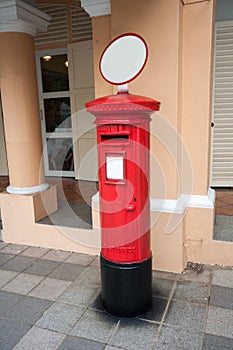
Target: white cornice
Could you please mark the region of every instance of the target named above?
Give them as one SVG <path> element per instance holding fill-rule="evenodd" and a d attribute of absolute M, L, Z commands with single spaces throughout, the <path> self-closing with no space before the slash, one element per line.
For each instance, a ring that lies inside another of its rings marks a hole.
<path fill-rule="evenodd" d="M 87 13 L 88 13 L 90 17 L 95 17 L 100 16 L 107 15 L 111 14 L 111 1 L 109 0 L 81 0 L 81 5 Z"/>
<path fill-rule="evenodd" d="M 0 32 L 24 32 L 34 36 L 37 32 L 41 32 L 46 31 L 49 24 L 51 17 L 27 3 L 26 3 L 21 0 L 0 0 Z"/>

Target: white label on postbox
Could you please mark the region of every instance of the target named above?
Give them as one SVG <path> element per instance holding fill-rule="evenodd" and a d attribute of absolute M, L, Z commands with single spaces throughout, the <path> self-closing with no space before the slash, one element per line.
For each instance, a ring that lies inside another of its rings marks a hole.
<path fill-rule="evenodd" d="M 119 180 L 123 180 L 124 178 L 124 160 L 123 156 L 106 156 L 106 175 L 107 179 Z"/>

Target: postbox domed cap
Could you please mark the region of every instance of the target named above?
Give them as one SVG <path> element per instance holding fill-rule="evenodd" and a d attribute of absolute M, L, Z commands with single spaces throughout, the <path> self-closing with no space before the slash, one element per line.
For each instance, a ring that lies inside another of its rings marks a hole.
<path fill-rule="evenodd" d="M 105 96 L 86 103 L 85 105 L 88 112 L 96 113 L 100 112 L 107 112 L 128 111 L 145 111 L 149 112 L 158 111 L 160 107 L 160 102 L 150 98 L 138 95 L 130 94 L 126 92 L 122 92 L 115 95 Z"/>

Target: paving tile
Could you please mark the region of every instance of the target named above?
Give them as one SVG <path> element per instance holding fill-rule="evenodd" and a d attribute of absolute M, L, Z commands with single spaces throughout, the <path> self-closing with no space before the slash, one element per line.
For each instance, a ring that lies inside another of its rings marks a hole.
<path fill-rule="evenodd" d="M 1 253 L 15 254 L 15 255 L 19 254 L 23 251 L 29 247 L 25 245 L 13 244 L 7 244 L 6 246 L 1 249 Z"/>
<path fill-rule="evenodd" d="M 45 329 L 41 329 L 36 327 L 34 327 L 30 329 L 18 343 L 15 347 L 14 350 L 37 350 L 41 349 L 52 350 L 56 349 L 61 343 L 65 337 L 63 334 L 51 331 Z"/>
<path fill-rule="evenodd" d="M 78 277 L 77 281 L 84 284 L 100 285 L 101 283 L 100 269 L 98 267 L 92 266 L 90 266 L 86 268 L 82 274 Z"/>
<path fill-rule="evenodd" d="M 89 305 L 89 308 L 91 308 L 102 311 L 106 311 L 104 309 L 102 300 L 101 295 L 101 291 L 100 294 L 99 292 L 95 298 L 94 297 L 93 303 L 92 301 Z"/>
<path fill-rule="evenodd" d="M 60 262 L 51 261 L 43 259 L 38 259 L 38 260 L 34 262 L 32 266 L 31 266 L 23 272 L 30 274 L 42 276 L 46 276 L 50 274 L 54 269 L 60 265 Z"/>
<path fill-rule="evenodd" d="M 141 319 L 154 321 L 159 322 L 161 321 L 168 301 L 168 299 L 164 299 L 156 297 L 152 297 L 152 307 L 144 314 L 140 316 Z"/>
<path fill-rule="evenodd" d="M 213 271 L 209 268 L 204 266 L 204 268 L 200 270 L 185 270 L 183 273 L 179 274 L 177 280 L 182 281 L 190 280 L 191 281 L 195 282 L 206 283 L 207 284 L 211 282 L 212 272 Z"/>
<path fill-rule="evenodd" d="M 4 316 L 10 309 L 20 301 L 24 298 L 22 297 L 24 296 L 13 293 L 8 292 L 0 291 L 0 316 Z"/>
<path fill-rule="evenodd" d="M 28 331 L 31 327 L 30 325 L 23 324 L 17 323 L 13 321 L 4 319 L 0 319 L 0 349 L 9 350 L 11 350 L 18 342 Z"/>
<path fill-rule="evenodd" d="M 105 350 L 125 350 L 125 348 L 121 348 L 109 345 L 108 344 L 105 348 Z"/>
<path fill-rule="evenodd" d="M 153 279 L 159 278 L 163 279 L 167 279 L 176 280 L 178 278 L 179 274 L 177 273 L 168 272 L 164 271 L 154 270 L 153 269 L 152 274 Z"/>
<path fill-rule="evenodd" d="M 233 288 L 228 288 L 217 286 L 215 286 L 215 285 L 211 287 L 210 301 L 210 305 L 219 307 L 231 309 L 233 310 Z"/>
<path fill-rule="evenodd" d="M 77 265 L 64 262 L 55 269 L 52 272 L 49 276 L 50 277 L 68 281 L 73 281 L 85 270 L 85 266 Z"/>
<path fill-rule="evenodd" d="M 233 288 L 233 270 L 220 269 L 218 270 L 214 270 L 213 273 L 213 279 L 212 284 L 214 285 L 218 285 L 224 287 Z"/>
<path fill-rule="evenodd" d="M 16 276 L 19 274 L 16 272 L 10 271 L 0 270 L 0 288 L 2 288 L 2 287 Z"/>
<path fill-rule="evenodd" d="M 233 349 L 233 339 L 224 337 L 221 337 L 209 334 L 205 334 L 203 345 L 203 350 L 228 350 Z"/>
<path fill-rule="evenodd" d="M 91 286 L 87 286 L 80 284 L 72 284 L 58 299 L 62 301 L 74 304 L 83 306 L 87 306 L 91 303 L 92 303 L 95 298 L 100 290 L 100 288 L 98 287 Z"/>
<path fill-rule="evenodd" d="M 202 332 L 204 328 L 206 309 L 205 305 L 191 303 L 184 301 L 172 301 L 170 305 L 164 321 L 166 324 L 179 326 L 183 328 L 191 329 L 195 332 Z"/>
<path fill-rule="evenodd" d="M 37 322 L 37 326 L 48 329 L 56 331 L 63 333 L 69 333 L 71 329 L 72 329 L 74 325 L 83 313 L 85 311 L 85 307 L 78 306 L 66 304 L 58 302 L 55 302 L 43 315 Z"/>
<path fill-rule="evenodd" d="M 174 284 L 174 281 L 172 280 L 157 278 L 153 278 L 152 283 L 152 293 L 154 296 L 161 297 L 169 298 L 170 295 Z"/>
<path fill-rule="evenodd" d="M 1 266 L 7 262 L 14 257 L 16 256 L 12 254 L 0 253 L 0 266 Z"/>
<path fill-rule="evenodd" d="M 40 258 L 46 254 L 49 250 L 48 248 L 36 247 L 29 247 L 21 253 L 20 252 L 20 256 L 27 256 L 31 257 Z"/>
<path fill-rule="evenodd" d="M 173 298 L 179 300 L 185 300 L 196 303 L 200 303 L 207 304 L 210 291 L 210 285 L 202 283 L 199 283 L 187 281 L 185 282 L 177 282 L 177 286 L 174 293 Z"/>
<path fill-rule="evenodd" d="M 1 240 L 0 245 L 0 250 L 4 248 L 5 247 L 11 243 L 2 242 Z M 1 219 L 0 222 L 1 224 Z"/>
<path fill-rule="evenodd" d="M 64 261 L 67 263 L 77 264 L 85 266 L 89 266 L 94 260 L 97 257 L 91 255 L 79 253 L 71 253 L 71 255 Z"/>
<path fill-rule="evenodd" d="M 100 257 L 98 256 L 92 261 L 91 266 L 95 266 L 100 267 Z"/>
<path fill-rule="evenodd" d="M 43 259 L 54 261 L 57 261 L 62 262 L 68 258 L 71 254 L 71 252 L 60 250 L 58 250 L 52 249 L 43 256 Z"/>
<path fill-rule="evenodd" d="M 19 256 L 15 256 L 15 257 L 7 262 L 3 265 L 2 264 L 1 269 L 6 270 L 14 271 L 18 272 L 22 272 L 29 267 L 35 262 L 35 258 Z"/>
<path fill-rule="evenodd" d="M 66 336 L 66 337 L 62 343 L 58 348 L 58 350 L 68 350 L 66 349 L 73 350 L 102 350 L 106 349 L 105 344 L 98 342 L 74 336 Z M 119 348 L 116 350 L 120 350 Z"/>
<path fill-rule="evenodd" d="M 78 321 L 73 328 L 70 333 L 79 337 L 101 342 L 106 343 L 114 330 L 115 330 L 118 320 L 110 316 L 103 312 L 99 311 L 90 310 L 86 310 L 86 311 L 81 317 Z"/>
<path fill-rule="evenodd" d="M 51 302 L 47 300 L 36 298 L 26 296 L 10 309 L 5 315 L 6 319 L 10 319 L 15 321 L 33 325 L 42 315 L 47 308 L 51 305 Z"/>
<path fill-rule="evenodd" d="M 206 327 L 206 333 L 214 334 L 220 336 L 231 338 L 233 338 L 233 310 L 215 307 L 210 306 L 208 312 L 207 322 Z"/>
<path fill-rule="evenodd" d="M 190 349 L 201 350 L 202 348 L 203 333 L 194 333 L 193 334 L 192 329 L 188 331 L 187 330 L 183 330 L 179 328 L 175 328 L 164 326 L 161 330 L 158 339 L 154 348 L 154 350 L 165 350 L 184 349 L 182 350 Z"/>
<path fill-rule="evenodd" d="M 70 286 L 71 282 L 59 280 L 57 279 L 47 277 L 35 288 L 31 291 L 29 295 L 32 296 L 40 298 L 44 298 L 50 300 L 55 300 Z"/>
<path fill-rule="evenodd" d="M 129 350 L 150 350 L 155 343 L 155 341 L 158 329 L 158 325 L 154 323 L 154 324 L 140 320 L 132 318 L 128 319 L 122 319 L 118 327 L 108 343 L 109 345 L 113 345 L 119 347 Z"/>
<path fill-rule="evenodd" d="M 2 288 L 2 290 L 7 291 L 13 292 L 26 295 L 27 294 L 41 282 L 44 277 L 31 275 L 27 274 L 21 273 L 12 280 Z"/>

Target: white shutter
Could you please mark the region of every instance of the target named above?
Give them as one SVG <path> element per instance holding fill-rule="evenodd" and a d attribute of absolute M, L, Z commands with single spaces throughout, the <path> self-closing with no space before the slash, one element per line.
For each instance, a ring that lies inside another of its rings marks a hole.
<path fill-rule="evenodd" d="M 213 120 L 214 124 L 212 138 L 211 182 L 211 186 L 220 186 L 222 187 L 233 186 L 233 22 L 216 22 L 215 39 L 215 54 L 214 77 L 213 114 Z"/>
<path fill-rule="evenodd" d="M 68 47 L 69 75 L 70 91 L 72 120 L 72 126 L 74 146 L 74 155 L 75 177 L 77 179 L 97 181 L 97 160 L 96 137 L 96 132 L 95 127 L 93 124 L 94 117 L 85 111 L 85 103 L 94 99 L 94 84 L 93 61 L 92 41 L 86 41 L 84 42 L 69 44 Z"/>

